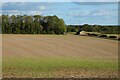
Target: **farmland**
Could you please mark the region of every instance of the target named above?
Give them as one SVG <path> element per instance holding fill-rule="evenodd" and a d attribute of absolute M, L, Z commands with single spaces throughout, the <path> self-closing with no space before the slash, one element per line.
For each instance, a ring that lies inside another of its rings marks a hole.
<path fill-rule="evenodd" d="M 113 77 L 118 77 L 117 73 L 118 69 L 118 41 L 99 38 L 81 36 L 73 35 L 19 35 L 5 34 L 3 35 L 2 36 L 2 42 L 3 68 L 2 66 L 3 72 L 3 77 L 9 78 L 10 77 L 24 77 L 43 78 L 56 77 L 54 78 L 65 77 Z"/>

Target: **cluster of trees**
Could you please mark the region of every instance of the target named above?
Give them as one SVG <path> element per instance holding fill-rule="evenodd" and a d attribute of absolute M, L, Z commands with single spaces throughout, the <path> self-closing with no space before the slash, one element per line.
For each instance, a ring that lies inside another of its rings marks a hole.
<path fill-rule="evenodd" d="M 83 30 L 89 32 L 97 32 L 105 34 L 119 34 L 120 32 L 120 26 L 116 25 L 111 25 L 109 26 L 105 25 L 107 26 L 101 25 L 91 25 L 85 24 L 83 25 L 68 25 L 67 28 L 67 32 L 78 32 Z"/>
<path fill-rule="evenodd" d="M 25 16 L 18 15 L 14 16 L 16 15 L 9 16 L 7 15 L 4 15 L 0 16 L 1 18 L 2 16 L 2 33 L 5 34 L 64 34 L 66 31 L 66 26 L 63 20 L 64 19 L 58 18 L 58 17 L 54 15 L 55 16 L 43 16 L 37 15 L 31 16 L 23 15 Z"/>
<path fill-rule="evenodd" d="M 14 15 L 10 16 L 6 15 L 2 15 L 1 14 L 0 19 L 2 19 L 2 21 L 0 21 L 0 26 L 3 26 L 1 27 L 3 28 L 0 27 L 0 32 L 1 30 L 2 29 L 2 33 L 5 34 L 65 34 L 65 32 L 78 32 L 82 30 L 89 32 L 97 32 L 105 34 L 107 33 L 108 34 L 116 34 L 120 33 L 119 30 L 120 32 L 119 28 L 120 26 L 114 25 L 116 26 L 111 26 L 95 25 L 90 25 L 86 24 L 82 25 L 65 25 L 65 23 L 63 19 L 59 18 L 58 17 L 54 15 L 55 16 L 46 16 L 36 15 L 32 16 L 22 15 L 24 16 L 20 15 L 16 15 L 16 16 Z"/>

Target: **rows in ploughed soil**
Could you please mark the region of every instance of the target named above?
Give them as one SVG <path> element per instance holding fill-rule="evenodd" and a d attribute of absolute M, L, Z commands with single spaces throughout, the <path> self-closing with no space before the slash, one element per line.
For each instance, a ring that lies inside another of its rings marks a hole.
<path fill-rule="evenodd" d="M 117 77 L 118 61 L 117 62 L 118 52 L 118 43 L 117 41 L 101 39 L 100 38 L 86 37 L 70 35 L 22 35 L 3 35 L 3 48 L 2 46 L 3 54 L 3 77 L 51 77 L 99 77 Z"/>
<path fill-rule="evenodd" d="M 3 35 L 3 53 L 3 57 L 35 57 L 35 58 L 40 57 L 78 57 L 99 58 L 116 58 L 118 55 L 118 43 L 117 41 L 107 40 L 97 38 L 89 37 L 69 36 L 65 36 L 49 35 L 43 36 L 45 35 Z"/>

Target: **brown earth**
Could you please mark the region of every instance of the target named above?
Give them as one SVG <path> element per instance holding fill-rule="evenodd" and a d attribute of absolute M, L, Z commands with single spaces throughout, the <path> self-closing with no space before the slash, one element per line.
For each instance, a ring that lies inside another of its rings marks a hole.
<path fill-rule="evenodd" d="M 77 59 L 86 58 L 84 59 L 90 58 L 94 60 L 94 58 L 108 59 L 108 63 L 110 59 L 111 60 L 117 60 L 118 56 L 118 41 L 105 39 L 99 38 L 89 37 L 73 35 L 18 35 L 8 35 L 4 34 L 6 35 L 2 35 L 2 57 L 4 66 L 2 67 L 3 71 L 3 77 L 8 78 L 12 76 L 16 77 L 37 77 L 35 76 L 42 77 L 50 77 L 50 74 L 54 73 L 52 74 L 56 77 L 80 77 L 78 78 L 87 77 L 97 77 L 95 76 L 104 77 L 117 77 L 118 73 L 116 70 L 117 69 L 113 70 L 106 69 L 108 70 L 102 70 L 102 68 L 97 70 L 98 69 L 91 71 L 93 70 L 86 70 L 78 68 L 74 68 L 74 67 L 71 69 L 62 68 L 58 66 L 58 70 L 55 70 L 51 73 L 48 69 L 48 72 L 47 73 L 43 73 L 39 71 L 37 71 L 35 74 L 36 68 L 34 70 L 35 65 L 39 63 L 39 61 L 34 63 L 30 68 L 28 68 L 20 67 L 19 63 L 22 63 L 21 61 L 25 61 L 21 59 L 25 59 L 29 58 L 31 59 L 35 58 L 38 59 L 42 58 L 47 59 L 48 57 L 51 58 L 69 58 L 79 58 Z M 25 63 L 29 64 L 31 62 L 27 61 L 29 62 L 24 62 L 23 63 L 24 66 L 25 64 Z M 17 63 L 18 66 L 14 67 L 14 65 Z M 115 65 L 114 64 L 111 63 L 111 66 Z M 37 68 L 37 70 L 41 70 L 38 68 Z M 19 58 L 18 60 L 15 58 Z M 21 73 L 22 71 L 22 75 Z"/>
<path fill-rule="evenodd" d="M 110 40 L 98 38 L 88 37 L 72 35 L 2 35 L 2 49 L 3 57 L 80 57 L 85 58 L 83 57 L 90 58 L 117 58 L 118 56 L 118 42 L 114 40 Z"/>

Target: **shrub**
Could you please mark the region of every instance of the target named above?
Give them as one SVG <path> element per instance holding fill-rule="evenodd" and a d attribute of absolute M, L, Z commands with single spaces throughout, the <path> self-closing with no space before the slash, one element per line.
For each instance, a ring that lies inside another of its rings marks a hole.
<path fill-rule="evenodd" d="M 102 34 L 104 35 L 99 35 L 99 37 L 103 38 L 107 38 L 109 36 Z"/>
<path fill-rule="evenodd" d="M 117 36 L 108 36 L 108 38 L 115 39 L 117 39 Z"/>
<path fill-rule="evenodd" d="M 98 36 L 98 34 L 91 33 L 93 34 L 88 33 L 88 36 Z"/>

